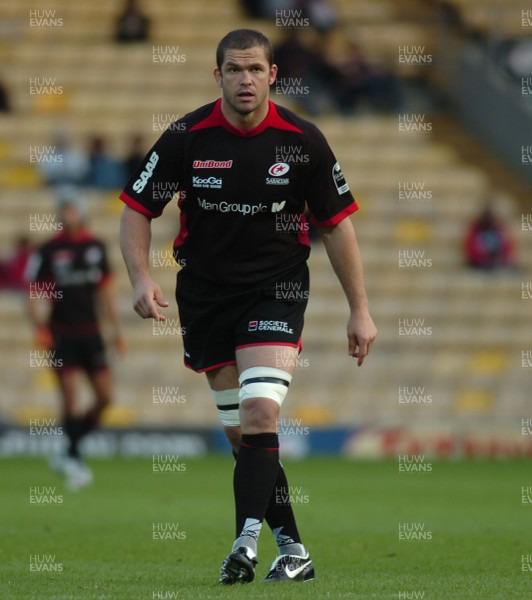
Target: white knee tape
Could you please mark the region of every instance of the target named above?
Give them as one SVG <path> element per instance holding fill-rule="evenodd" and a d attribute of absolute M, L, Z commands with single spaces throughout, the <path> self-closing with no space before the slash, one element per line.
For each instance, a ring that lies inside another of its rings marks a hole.
<path fill-rule="evenodd" d="M 280 369 L 269 367 L 251 367 L 242 372 L 239 377 L 240 391 L 239 397 L 241 402 L 247 399 L 260 397 L 272 399 L 281 406 L 287 393 L 292 377 L 289 373 Z"/>
<path fill-rule="evenodd" d="M 239 410 L 239 388 L 220 391 L 211 390 L 212 395 L 216 405 L 221 422 L 225 426 L 236 426 L 240 425 Z"/>

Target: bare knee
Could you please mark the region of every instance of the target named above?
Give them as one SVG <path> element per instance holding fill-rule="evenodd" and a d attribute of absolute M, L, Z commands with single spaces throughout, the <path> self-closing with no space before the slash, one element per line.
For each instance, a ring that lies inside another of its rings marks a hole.
<path fill-rule="evenodd" d="M 237 454 L 240 448 L 241 438 L 241 431 L 240 426 L 224 426 L 224 431 L 228 440 L 232 447 Z"/>
<path fill-rule="evenodd" d="M 275 432 L 277 429 L 277 423 L 280 407 L 276 402 L 268 398 L 249 398 L 241 402 L 240 407 L 240 413 L 242 432 L 248 434 L 252 434 L 270 432 Z"/>
<path fill-rule="evenodd" d="M 226 366 L 215 369 L 206 373 L 210 388 L 217 391 L 238 388 L 238 373 L 235 365 L 226 365 Z"/>

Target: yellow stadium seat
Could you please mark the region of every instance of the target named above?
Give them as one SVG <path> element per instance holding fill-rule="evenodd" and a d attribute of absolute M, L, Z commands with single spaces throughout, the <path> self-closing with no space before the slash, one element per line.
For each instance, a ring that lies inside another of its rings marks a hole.
<path fill-rule="evenodd" d="M 121 191 L 122 190 L 114 190 L 107 193 L 104 199 L 104 206 L 105 210 L 108 214 L 117 215 L 121 213 L 123 207 L 123 203 L 119 199 L 118 197 Z"/>
<path fill-rule="evenodd" d="M 57 385 L 56 379 L 54 374 L 51 370 L 47 369 L 39 369 L 34 371 L 33 381 L 32 381 L 34 389 L 38 389 L 40 391 L 44 391 L 55 390 Z"/>
<path fill-rule="evenodd" d="M 310 426 L 325 425 L 329 424 L 334 421 L 334 416 L 330 408 L 322 406 L 299 406 L 294 412 L 295 418 Z"/>
<path fill-rule="evenodd" d="M 33 167 L 29 165 L 19 165 L 4 171 L 0 171 L 0 183 L 6 187 L 36 187 L 42 184 L 42 181 L 37 170 Z"/>
<path fill-rule="evenodd" d="M 26 404 L 13 407 L 10 412 L 10 415 L 14 423 L 20 426 L 29 427 L 32 422 L 46 420 L 55 426 L 60 427 L 59 421 L 54 421 L 57 417 L 57 410 L 55 405 L 50 404 L 49 406 L 43 405 Z"/>
<path fill-rule="evenodd" d="M 423 219 L 406 219 L 400 221 L 396 224 L 394 233 L 396 242 L 402 244 L 424 244 L 431 238 L 431 231 L 429 223 Z"/>
<path fill-rule="evenodd" d="M 3 160 L 7 158 L 11 155 L 11 147 L 8 141 L 4 140 L 0 140 L 0 160 Z"/>
<path fill-rule="evenodd" d="M 507 355 L 504 351 L 494 350 L 482 350 L 475 353 L 471 358 L 469 364 L 469 369 L 476 374 L 484 374 L 488 373 L 493 374 L 502 374 L 507 370 L 508 364 L 508 359 Z"/>
<path fill-rule="evenodd" d="M 463 390 L 458 393 L 455 399 L 454 405 L 457 412 L 466 413 L 488 412 L 492 408 L 493 402 L 493 395 L 490 391 L 483 389 L 476 389 L 472 388 Z"/>
<path fill-rule="evenodd" d="M 39 95 L 35 97 L 33 104 L 35 112 L 40 113 L 61 113 L 66 112 L 68 105 L 68 100 L 66 92 L 61 94 Z"/>
<path fill-rule="evenodd" d="M 112 427 L 130 427 L 136 424 L 138 420 L 136 411 L 132 408 L 127 406 L 113 404 L 105 412 L 102 419 L 103 426 Z"/>

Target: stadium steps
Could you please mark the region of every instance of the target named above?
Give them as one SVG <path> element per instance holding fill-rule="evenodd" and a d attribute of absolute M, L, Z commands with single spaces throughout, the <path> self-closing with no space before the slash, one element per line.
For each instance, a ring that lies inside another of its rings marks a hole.
<path fill-rule="evenodd" d="M 532 191 L 532 186 L 517 176 L 513 170 L 508 168 L 504 162 L 491 151 L 484 142 L 450 118 L 441 115 L 435 120 L 434 137 L 439 143 L 446 144 L 452 143 L 457 151 L 459 160 L 469 169 L 476 169 L 484 173 L 487 181 L 487 190 L 493 195 L 496 202 L 497 210 L 504 217 L 516 217 L 519 209 L 530 210 L 530 195 Z"/>
<path fill-rule="evenodd" d="M 507 39 L 516 38 L 528 35 L 527 28 L 522 25 L 520 12 L 530 6 L 521 0 L 448 0 L 450 4 L 457 10 L 467 29 L 478 34 L 487 35 L 493 35 L 500 39 Z"/>
<path fill-rule="evenodd" d="M 521 350 L 530 346 L 523 323 L 531 306 L 520 298 L 520 283 L 529 273 L 487 276 L 463 269 L 460 245 L 468 220 L 477 213 L 492 182 L 492 163 L 469 163 L 462 151 L 469 152 L 459 128 L 435 117 L 431 134 L 401 133 L 396 117 L 362 116 L 348 120 L 326 114 L 316 120 L 334 149 L 362 208 L 353 219 L 361 245 L 372 312 L 379 329 L 378 342 L 361 370 L 346 353 L 345 324 L 348 309 L 321 245 L 316 242 L 311 257 L 312 294 L 307 315 L 303 351 L 288 401 L 283 407 L 283 417 L 300 418 L 313 425 L 425 419 L 428 407 L 399 403 L 399 387 L 420 386 L 432 397 L 430 417 L 517 416 L 528 406 L 529 373 L 521 365 Z M 153 128 L 153 113 L 181 114 L 213 99 L 216 92 L 211 80 L 213 50 L 221 32 L 239 25 L 237 3 L 212 3 L 207 0 L 169 4 L 160 0 L 149 3 L 154 22 L 154 42 L 120 47 L 109 41 L 112 20 L 121 3 L 98 0 L 86 6 L 59 0 L 53 6 L 73 26 L 35 32 L 25 29 L 9 58 L 15 67 L 5 73 L 17 112 L 0 118 L 2 143 L 9 148 L 6 166 L 0 168 L 0 180 L 18 170 L 34 178 L 30 186 L 23 176 L 12 177 L 17 186 L 0 194 L 6 208 L 0 231 L 4 237 L 27 231 L 28 212 L 51 211 L 55 200 L 49 189 L 40 187 L 36 169 L 27 166 L 29 145 L 47 145 L 59 125 L 68 129 L 75 143 L 84 148 L 88 135 L 98 131 L 108 135 L 111 151 L 123 152 L 132 127 L 146 135 L 147 146 L 160 135 Z M 109 424 L 201 425 L 218 423 L 205 379 L 182 367 L 181 342 L 169 336 L 155 336 L 152 323 L 138 319 L 131 307 L 131 292 L 116 240 L 120 206 L 111 193 L 88 194 L 91 226 L 109 245 L 129 349 L 123 358 L 112 355 L 117 405 L 106 419 Z M 19 296 L 1 294 L 0 347 L 11 359 L 0 365 L 2 416 L 18 420 L 41 414 L 55 415 L 57 399 L 50 372 L 26 369 L 34 338 Z M 422 25 L 424 2 L 408 1 L 339 0 L 338 7 L 356 37 L 373 53 L 397 67 L 398 45 L 424 45 L 430 51 L 433 33 Z M 46 76 L 53 72 L 65 90 L 64 102 L 37 105 L 28 95 L 29 76 Z M 163 219 L 154 221 L 154 249 L 170 250 L 179 215 L 174 202 Z M 399 317 L 425 318 L 435 331 L 429 339 L 401 339 L 398 334 Z M 153 67 L 153 44 L 178 45 L 188 57 L 182 65 Z M 399 269 L 398 250 L 424 250 L 434 264 L 429 270 Z M 433 197 L 425 203 L 399 200 L 398 182 L 422 182 Z M 186 404 L 163 406 L 154 403 L 154 386 L 177 387 L 186 394 Z M 516 185 L 510 186 L 506 174 L 498 207 L 511 222 L 516 219 Z M 170 300 L 173 296 L 175 269 L 153 270 Z M 26 22 L 32 2 L 24 0 L 7 8 L 9 17 Z M 516 231 L 520 257 L 531 256 L 532 240 Z M 280 33 L 274 24 L 252 23 L 274 37 Z M 417 76 L 425 72 L 412 69 L 404 76 Z M 175 319 L 177 312 L 174 305 L 168 313 Z M 409 18 L 419 8 L 419 20 Z"/>

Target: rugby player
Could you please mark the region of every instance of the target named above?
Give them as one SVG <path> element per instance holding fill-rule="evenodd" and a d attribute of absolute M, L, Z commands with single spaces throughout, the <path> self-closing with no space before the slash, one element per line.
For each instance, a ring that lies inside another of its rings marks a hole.
<path fill-rule="evenodd" d="M 65 452 L 53 458 L 52 467 L 65 476 L 68 487 L 78 489 L 92 483 L 92 473 L 80 455 L 79 444 L 82 438 L 98 426 L 104 411 L 111 401 L 111 374 L 99 322 L 100 311 L 106 311 L 114 331 L 114 343 L 119 353 L 125 349 L 115 297 L 111 282 L 111 275 L 104 244 L 91 233 L 85 224 L 85 207 L 77 189 L 62 190 L 58 208 L 62 230 L 38 249 L 30 259 L 26 271 L 26 279 L 33 284 L 36 298 L 29 298 L 29 313 L 35 327 L 38 344 L 50 351 L 51 365 L 57 376 L 60 390 L 63 432 L 67 439 Z M 88 410 L 82 411 L 79 406 L 78 375 L 81 370 L 86 374 L 94 395 L 93 403 Z M 49 305 L 46 311 L 42 306 L 43 302 Z"/>
<path fill-rule="evenodd" d="M 143 318 L 164 319 L 164 310 L 169 304 L 148 270 L 152 219 L 160 216 L 171 197 L 159 193 L 161 189 L 179 190 L 180 228 L 174 244 L 174 256 L 181 267 L 177 276 L 176 295 L 183 335 L 185 365 L 199 373 L 205 373 L 226 434 L 235 454 L 234 487 L 236 514 L 236 539 L 222 565 L 220 583 L 252 582 L 257 561 L 257 542 L 264 518 L 273 531 L 279 550 L 265 582 L 313 580 L 314 566 L 298 532 L 290 501 L 289 488 L 283 466 L 279 463 L 278 416 L 291 381 L 299 351 L 309 285 L 307 263 L 310 249 L 305 207 L 319 230 L 329 257 L 349 303 L 350 314 L 347 325 L 348 351 L 361 366 L 377 334 L 369 313 L 360 255 L 350 215 L 358 209 L 341 169 L 323 135 L 314 125 L 269 100 L 269 89 L 278 74 L 269 40 L 258 31 L 242 29 L 229 32 L 218 44 L 214 77 L 221 90 L 221 98 L 188 114 L 171 125 L 151 149 L 119 197 L 125 202 L 121 224 L 121 247 L 133 289 L 133 308 Z M 295 290 L 297 294 L 282 294 L 282 289 Z"/>

